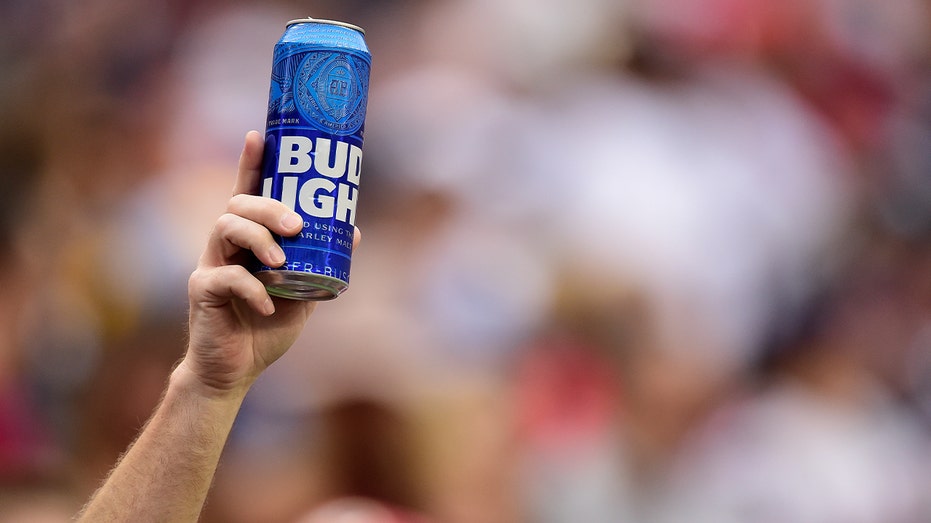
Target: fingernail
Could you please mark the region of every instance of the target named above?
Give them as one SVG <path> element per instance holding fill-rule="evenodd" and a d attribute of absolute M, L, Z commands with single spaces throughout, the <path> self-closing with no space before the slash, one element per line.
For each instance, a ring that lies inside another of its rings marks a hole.
<path fill-rule="evenodd" d="M 289 213 L 284 216 L 281 221 L 282 226 L 290 230 L 295 228 L 303 224 L 303 220 L 298 214 L 294 213 Z"/>
<path fill-rule="evenodd" d="M 286 260 L 286 256 L 281 247 L 276 244 L 269 248 L 268 253 L 269 260 L 273 262 L 273 267 L 278 267 L 282 265 Z"/>
<path fill-rule="evenodd" d="M 272 315 L 275 311 L 275 309 L 274 304 L 270 298 L 267 298 L 263 305 L 263 308 L 266 315 Z"/>

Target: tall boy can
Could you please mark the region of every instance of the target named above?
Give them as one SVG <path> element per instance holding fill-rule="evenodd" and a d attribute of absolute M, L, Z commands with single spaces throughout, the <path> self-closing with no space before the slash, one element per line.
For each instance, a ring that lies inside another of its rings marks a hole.
<path fill-rule="evenodd" d="M 352 245 L 361 171 L 363 138 L 371 58 L 361 28 L 341 22 L 308 18 L 290 21 L 274 50 L 261 181 L 261 195 L 282 201 L 305 219 L 302 231 L 294 237 L 276 237 L 286 256 L 287 262 L 279 269 L 261 265 L 255 273 L 272 295 L 299 300 L 331 300 L 348 288 Z"/>

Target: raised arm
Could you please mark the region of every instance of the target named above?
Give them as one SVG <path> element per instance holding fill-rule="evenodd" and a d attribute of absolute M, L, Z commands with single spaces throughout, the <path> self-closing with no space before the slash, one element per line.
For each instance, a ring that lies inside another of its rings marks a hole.
<path fill-rule="evenodd" d="M 273 299 L 242 264 L 251 250 L 268 266 L 280 266 L 285 260 L 270 231 L 285 236 L 296 234 L 301 228 L 301 218 L 278 201 L 252 195 L 258 183 L 263 145 L 261 136 L 253 130 L 246 137 L 233 197 L 209 236 L 207 247 L 189 281 L 190 319 L 190 341 L 185 355 L 171 375 L 161 403 L 139 435 L 80 514 L 78 522 L 193 522 L 198 520 L 224 445 L 245 395 L 256 378 L 291 347 L 314 308 L 315 303 Z"/>

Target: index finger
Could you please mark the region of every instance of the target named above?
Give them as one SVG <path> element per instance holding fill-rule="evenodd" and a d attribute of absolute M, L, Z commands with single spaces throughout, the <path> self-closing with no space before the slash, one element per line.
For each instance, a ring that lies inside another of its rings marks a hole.
<path fill-rule="evenodd" d="M 246 134 L 244 141 L 244 146 L 239 160 L 237 177 L 233 191 L 233 195 L 244 194 L 257 194 L 259 184 L 264 146 L 264 141 L 261 135 L 258 131 L 252 130 Z"/>

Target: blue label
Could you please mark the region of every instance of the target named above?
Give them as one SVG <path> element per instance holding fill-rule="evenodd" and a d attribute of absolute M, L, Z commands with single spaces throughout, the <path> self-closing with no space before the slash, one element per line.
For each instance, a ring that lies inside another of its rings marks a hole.
<path fill-rule="evenodd" d="M 368 71 L 368 64 L 362 60 L 351 55 L 326 52 L 312 52 L 306 54 L 297 68 L 297 75 L 293 87 L 298 110 L 303 118 L 323 130 L 339 135 L 353 134 L 361 128 L 365 118 L 365 113 Z"/>
<path fill-rule="evenodd" d="M 279 200 L 303 217 L 304 224 L 300 233 L 292 238 L 276 238 L 284 251 L 288 262 L 280 269 L 318 274 L 348 282 L 362 159 L 362 147 L 370 67 L 370 56 L 359 33 L 339 26 L 320 24 L 298 24 L 290 27 L 276 47 L 272 70 L 262 174 L 261 195 Z"/>
<path fill-rule="evenodd" d="M 323 50 L 300 51 L 278 57 L 273 67 L 268 116 L 270 125 L 304 124 L 335 135 L 349 135 L 361 132 L 365 121 L 370 66 L 367 60 L 353 54 Z"/>
<path fill-rule="evenodd" d="M 302 216 L 304 223 L 300 233 L 292 237 L 276 238 L 285 252 L 288 262 L 282 269 L 316 273 L 348 281 L 362 161 L 361 142 L 351 137 L 338 138 L 332 135 L 309 129 L 278 128 L 267 131 L 263 164 L 261 195 L 279 200 Z"/>

